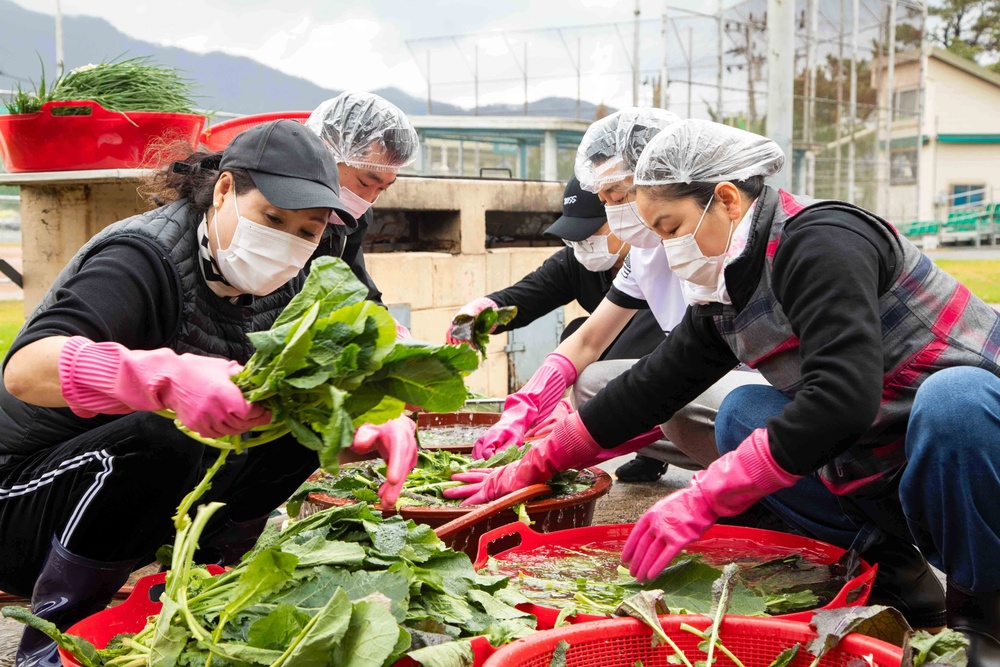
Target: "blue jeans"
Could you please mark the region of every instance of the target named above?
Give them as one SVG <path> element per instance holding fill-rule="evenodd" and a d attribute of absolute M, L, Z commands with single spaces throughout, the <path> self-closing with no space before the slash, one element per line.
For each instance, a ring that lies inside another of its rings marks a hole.
<path fill-rule="evenodd" d="M 763 502 L 790 524 L 825 542 L 862 551 L 882 539 L 905 539 L 916 544 L 931 564 L 945 572 L 953 583 L 976 592 L 1000 592 L 1000 378 L 988 371 L 973 367 L 955 367 L 935 373 L 918 389 L 908 425 L 905 447 L 908 462 L 893 490 L 875 499 L 833 495 L 813 472 L 795 485 L 764 498 Z M 735 449 L 754 429 L 764 427 L 769 417 L 779 414 L 791 400 L 770 386 L 750 385 L 734 389 L 720 406 L 715 425 L 717 442 L 721 455 Z"/>

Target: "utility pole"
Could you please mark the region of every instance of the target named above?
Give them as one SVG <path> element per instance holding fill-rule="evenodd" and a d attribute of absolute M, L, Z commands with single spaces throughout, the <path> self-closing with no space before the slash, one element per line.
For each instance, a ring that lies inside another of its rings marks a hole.
<path fill-rule="evenodd" d="M 857 63 L 859 52 L 859 26 L 860 0 L 853 0 L 852 13 L 852 58 L 850 72 L 849 112 L 850 116 L 850 141 L 848 147 L 848 168 L 847 201 L 854 203 L 856 196 L 855 188 L 856 176 L 855 164 L 856 160 L 856 130 L 858 109 L 857 104 Z"/>
<path fill-rule="evenodd" d="M 807 69 L 808 73 L 804 123 L 804 136 L 806 144 L 805 160 L 806 174 L 805 193 L 811 197 L 815 197 L 815 155 L 813 145 L 815 136 L 816 85 L 817 63 L 818 54 L 817 47 L 819 8 L 819 0 L 808 0 L 807 49 Z"/>
<path fill-rule="evenodd" d="M 771 177 L 772 184 L 776 187 L 787 188 L 791 181 L 792 142 L 793 128 L 795 22 L 795 0 L 768 0 L 767 22 L 768 44 L 767 60 L 768 82 L 766 134 L 779 145 L 786 158 L 786 168 Z"/>
<path fill-rule="evenodd" d="M 894 77 L 896 34 L 897 0 L 890 0 L 889 17 L 889 28 L 886 85 L 886 98 L 887 102 L 885 140 L 886 162 L 886 178 L 884 182 L 885 197 L 883 209 L 880 213 L 887 218 L 893 215 L 891 209 L 892 157 L 891 146 L 894 117 Z"/>
<path fill-rule="evenodd" d="M 917 209 L 917 219 L 928 219 L 933 212 L 930 208 L 924 214 L 922 197 L 924 180 L 923 161 L 924 126 L 925 118 L 926 79 L 928 62 L 928 41 L 926 37 L 926 33 L 928 14 L 928 4 L 925 0 L 922 4 L 922 15 L 920 53 L 920 65 L 918 99 L 917 134 L 917 176 L 916 187 Z M 995 241 L 995 237 L 991 235 L 991 240 Z"/>
<path fill-rule="evenodd" d="M 835 157 L 834 184 L 834 199 L 842 199 L 841 188 L 842 153 L 841 139 L 842 135 L 843 75 L 844 39 L 845 0 L 840 0 L 840 14 L 839 18 L 840 30 L 838 42 L 838 50 L 836 90 L 837 102 L 835 112 L 835 123 L 836 133 L 835 144 L 836 148 Z"/>
<path fill-rule="evenodd" d="M 640 39 L 640 0 L 636 0 L 634 12 L 634 29 L 633 52 L 632 62 L 633 78 L 632 105 L 638 107 L 639 85 L 639 61 Z"/>
<path fill-rule="evenodd" d="M 662 109 L 667 109 L 669 104 L 669 96 L 668 87 L 669 83 L 668 60 L 668 46 L 667 35 L 669 20 L 665 8 L 662 15 L 661 28 L 661 45 L 663 52 L 661 67 L 659 105 Z"/>
<path fill-rule="evenodd" d="M 64 69 L 63 31 L 62 23 L 61 0 L 56 0 L 55 22 L 56 62 L 56 75 L 57 79 L 63 75 Z"/>
<path fill-rule="evenodd" d="M 719 0 L 717 18 L 717 40 L 718 44 L 717 55 L 717 100 L 716 117 L 718 122 L 724 123 L 725 119 L 723 105 L 723 78 L 724 56 L 725 47 L 724 44 L 724 0 Z"/>

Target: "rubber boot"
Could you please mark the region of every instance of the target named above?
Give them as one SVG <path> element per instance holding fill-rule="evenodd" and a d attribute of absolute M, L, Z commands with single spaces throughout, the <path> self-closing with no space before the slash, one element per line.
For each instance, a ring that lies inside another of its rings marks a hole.
<path fill-rule="evenodd" d="M 194 556 L 195 563 L 204 564 L 215 564 L 225 567 L 238 563 L 242 557 L 253 548 L 266 525 L 269 515 L 240 522 L 234 522 L 227 519 L 219 528 L 214 530 L 210 529 L 199 541 L 199 547 Z"/>
<path fill-rule="evenodd" d="M 55 624 L 62 632 L 77 622 L 105 608 L 122 585 L 126 582 L 137 559 L 117 562 L 99 562 L 71 553 L 54 536 L 52 546 L 33 589 L 31 604 L 32 613 Z M 27 627 L 22 635 L 16 655 L 15 667 L 59 667 L 61 663 L 55 642 L 42 633 Z"/>
<path fill-rule="evenodd" d="M 916 547 L 901 540 L 889 539 L 878 543 L 861 554 L 861 558 L 873 565 L 877 563 L 878 567 L 868 604 L 890 606 L 899 610 L 910 625 L 916 629 L 940 628 L 946 621 L 944 589 L 927 562 Z"/>
<path fill-rule="evenodd" d="M 948 581 L 947 590 L 947 624 L 950 629 L 962 632 L 971 641 L 967 651 L 969 660 L 968 667 L 1000 667 L 1000 592 L 984 593 L 973 593 Z"/>
<path fill-rule="evenodd" d="M 618 481 L 624 483 L 635 483 L 654 482 L 660 479 L 667 469 L 669 464 L 637 453 L 634 458 L 616 469 L 615 474 Z"/>

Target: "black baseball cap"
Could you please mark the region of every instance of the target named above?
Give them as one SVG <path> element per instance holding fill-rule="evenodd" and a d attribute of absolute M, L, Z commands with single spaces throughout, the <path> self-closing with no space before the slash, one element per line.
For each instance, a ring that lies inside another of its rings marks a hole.
<path fill-rule="evenodd" d="M 329 208 L 335 210 L 338 216 L 351 229 L 357 228 L 357 223 L 339 198 L 340 188 L 336 161 L 326 144 L 318 135 L 295 120 L 283 119 L 254 126 L 237 135 L 224 151 L 220 165 L 220 171 L 237 168 L 247 171 L 255 185 L 270 204 L 282 209 L 295 210 L 314 208 Z"/>
<path fill-rule="evenodd" d="M 574 175 L 567 184 L 564 191 L 562 214 L 557 220 L 544 231 L 544 235 L 557 237 L 570 241 L 581 241 L 595 234 L 597 230 L 607 222 L 607 218 L 604 205 L 596 194 L 583 190 L 578 179 Z"/>

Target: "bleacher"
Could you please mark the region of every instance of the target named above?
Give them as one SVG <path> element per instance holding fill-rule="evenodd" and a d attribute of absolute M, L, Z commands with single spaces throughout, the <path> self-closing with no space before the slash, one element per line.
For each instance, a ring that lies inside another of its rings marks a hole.
<path fill-rule="evenodd" d="M 985 244 L 996 245 L 997 237 L 1000 233 L 1000 202 L 980 202 L 970 205 L 952 207 L 948 212 L 945 220 L 914 221 L 897 224 L 897 229 L 905 236 L 920 245 L 924 244 L 928 237 L 935 239 L 934 244 L 955 244 L 971 242 L 977 246 Z"/>

